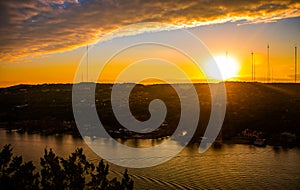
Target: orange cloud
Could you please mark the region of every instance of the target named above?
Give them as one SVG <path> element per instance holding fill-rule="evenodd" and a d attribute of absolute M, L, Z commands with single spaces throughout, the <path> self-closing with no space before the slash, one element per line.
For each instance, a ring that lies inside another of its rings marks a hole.
<path fill-rule="evenodd" d="M 214 23 L 243 20 L 246 23 L 270 22 L 285 18 L 296 17 L 300 16 L 300 3 L 297 1 L 288 1 L 270 0 L 262 1 L 256 0 L 248 1 L 240 0 L 224 1 L 218 0 L 214 1 L 206 0 L 195 1 L 167 0 L 142 1 L 136 0 L 127 1 L 121 0 L 30 0 L 26 1 L 20 0 L 0 1 L 0 15 L 1 19 L 0 28 L 0 59 L 3 61 L 11 61 L 31 56 L 35 56 L 64 51 L 73 49 L 94 42 L 120 28 L 127 25 L 145 22 L 155 22 L 163 24 L 171 24 L 178 28 L 187 27 L 192 27 Z M 133 34 L 141 30 L 133 28 L 127 30 L 123 35 Z M 156 30 L 163 30 L 167 28 L 156 26 Z"/>

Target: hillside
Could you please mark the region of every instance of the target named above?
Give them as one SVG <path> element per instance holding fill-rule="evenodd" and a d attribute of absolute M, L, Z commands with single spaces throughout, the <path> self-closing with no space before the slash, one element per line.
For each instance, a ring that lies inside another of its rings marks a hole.
<path fill-rule="evenodd" d="M 284 132 L 288 132 L 297 136 L 297 141 L 299 146 L 300 124 L 300 84 L 270 84 L 256 83 L 226 82 L 227 96 L 227 106 L 226 115 L 222 130 L 223 139 L 230 139 L 240 134 L 244 129 L 255 130 L 262 132 L 264 136 L 274 142 L 280 133 Z M 9 130 L 16 129 L 20 132 L 38 133 L 45 134 L 67 133 L 75 135 L 79 135 L 74 120 L 72 106 L 72 84 L 45 84 L 43 85 L 21 85 L 0 89 L 0 126 Z M 151 100 L 158 98 L 164 101 L 168 109 L 167 115 L 164 124 L 158 129 L 148 134 L 140 134 L 128 131 L 123 129 L 114 116 L 111 107 L 110 98 L 112 85 L 108 84 L 97 84 L 95 102 L 98 114 L 103 124 L 113 137 L 120 138 L 157 138 L 171 135 L 175 130 L 180 118 L 180 101 L 174 89 L 169 85 L 136 85 L 130 96 L 130 105 L 131 111 L 136 118 L 142 121 L 149 119 L 150 115 L 148 111 L 148 106 Z M 193 140 L 196 141 L 203 135 L 209 119 L 211 106 L 209 89 L 207 84 L 195 84 L 195 85 L 201 105 L 201 114 L 197 131 Z M 124 131 L 120 133 L 115 131 Z"/>

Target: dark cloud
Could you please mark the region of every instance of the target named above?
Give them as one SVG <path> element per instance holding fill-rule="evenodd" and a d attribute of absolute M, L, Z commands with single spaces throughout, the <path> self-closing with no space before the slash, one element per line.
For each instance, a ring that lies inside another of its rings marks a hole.
<path fill-rule="evenodd" d="M 86 44 L 91 43 L 123 26 L 145 22 L 158 22 L 164 24 L 172 24 L 178 27 L 192 27 L 200 25 L 230 21 L 245 20 L 250 23 L 263 22 L 268 22 L 284 18 L 300 16 L 300 1 L 256 0 L 249 1 L 239 0 L 224 1 L 218 0 L 200 0 L 196 1 L 186 0 L 154 0 L 150 1 L 134 0 L 26 0 L 0 1 L 0 54 L 1 60 L 13 60 L 24 57 L 45 54 L 73 49 Z M 135 28 L 130 32 L 134 33 L 139 30 Z"/>

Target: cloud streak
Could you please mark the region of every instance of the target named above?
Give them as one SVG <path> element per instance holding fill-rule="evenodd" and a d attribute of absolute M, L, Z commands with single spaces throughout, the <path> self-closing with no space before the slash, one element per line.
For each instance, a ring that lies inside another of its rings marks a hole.
<path fill-rule="evenodd" d="M 174 28 L 191 27 L 208 24 L 242 20 L 246 23 L 271 22 L 281 19 L 300 16 L 300 1 L 256 0 L 249 1 L 239 0 L 226 1 L 216 0 L 212 1 L 208 0 L 191 1 L 173 0 L 154 0 L 150 1 L 134 0 L 32 0 L 25 1 L 20 0 L 0 1 L 0 57 L 2 61 L 12 61 L 26 57 L 36 56 L 69 50 L 94 42 L 112 33 L 116 30 L 124 26 L 146 22 L 156 22 L 162 24 L 161 26 L 154 25 L 150 25 L 150 28 L 156 28 L 156 30 L 162 30 L 166 29 L 164 24 L 169 24 L 174 25 Z M 138 25 L 142 28 L 128 28 L 124 35 L 132 34 L 143 31 L 145 26 L 149 27 L 148 25 Z"/>

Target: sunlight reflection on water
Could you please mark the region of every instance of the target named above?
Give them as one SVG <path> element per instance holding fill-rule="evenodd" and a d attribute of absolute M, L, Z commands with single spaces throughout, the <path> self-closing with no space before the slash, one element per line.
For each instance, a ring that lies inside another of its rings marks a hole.
<path fill-rule="evenodd" d="M 247 145 L 231 145 L 223 144 L 223 147 L 217 149 L 211 148 L 203 154 L 199 154 L 197 147 L 187 147 L 175 157 L 163 164 L 154 167 L 139 169 L 129 168 L 129 172 L 132 176 L 135 182 L 135 188 L 140 189 L 176 189 L 180 188 L 185 189 L 217 188 L 228 189 L 251 189 L 255 188 L 264 189 L 280 189 L 284 188 L 293 189 L 299 189 L 300 173 L 300 169 L 300 148 L 275 150 L 270 145 L 265 148 L 259 148 Z M 14 155 L 23 155 L 25 160 L 33 160 L 37 166 L 40 158 L 43 154 L 44 148 L 52 148 L 54 152 L 61 156 L 66 157 L 78 147 L 82 147 L 89 160 L 95 162 L 101 159 L 94 153 L 89 148 L 82 139 L 74 138 L 70 135 L 43 136 L 36 134 L 19 134 L 15 132 L 8 133 L 4 130 L 0 130 L 0 143 L 1 147 L 5 144 L 12 144 L 14 151 Z M 128 140 L 122 143 L 132 146 L 147 146 L 158 143 L 164 140 L 143 140 Z M 125 168 L 111 164 L 110 163 L 111 175 L 120 177 Z M 94 139 L 93 143 L 103 146 L 107 146 L 110 142 L 105 139 Z M 124 158 L 134 158 L 134 155 L 123 155 Z M 144 159 L 156 159 L 158 158 L 149 156 Z M 174 141 L 174 146 L 181 146 Z"/>

